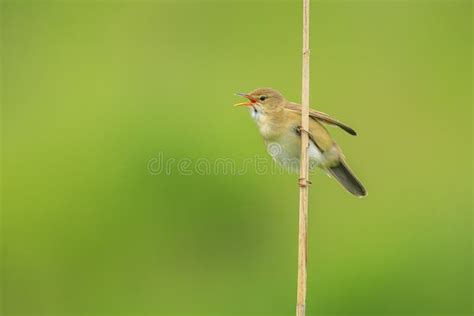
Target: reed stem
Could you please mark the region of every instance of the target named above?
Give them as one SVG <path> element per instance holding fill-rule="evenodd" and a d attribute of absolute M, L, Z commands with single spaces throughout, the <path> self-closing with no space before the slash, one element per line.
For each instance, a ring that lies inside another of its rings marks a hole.
<path fill-rule="evenodd" d="M 302 67 L 302 111 L 301 124 L 302 128 L 301 139 L 300 185 L 299 208 L 299 227 L 298 250 L 298 269 L 297 292 L 297 301 L 296 316 L 305 316 L 307 284 L 307 239 L 308 217 L 309 166 L 308 155 L 309 137 L 308 133 L 309 129 L 309 85 L 310 73 L 309 64 L 310 60 L 309 37 L 309 10 L 310 0 L 303 0 L 303 44 Z"/>

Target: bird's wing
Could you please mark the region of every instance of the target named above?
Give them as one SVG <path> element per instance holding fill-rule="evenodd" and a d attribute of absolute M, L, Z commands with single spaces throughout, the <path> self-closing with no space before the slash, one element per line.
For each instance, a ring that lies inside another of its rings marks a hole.
<path fill-rule="evenodd" d="M 309 109 L 309 113 L 310 117 L 314 120 L 323 122 L 327 124 L 337 126 L 339 127 L 348 133 L 354 136 L 357 135 L 356 131 L 350 127 L 339 121 L 331 117 L 327 114 L 322 112 L 311 109 Z M 300 105 L 296 103 L 289 102 L 284 105 L 287 109 L 301 113 L 301 107 Z"/>
<path fill-rule="evenodd" d="M 309 123 L 309 130 L 310 132 L 309 137 L 310 139 L 322 153 L 326 152 L 332 148 L 334 144 L 334 141 L 329 133 L 323 125 L 319 121 L 315 120 L 311 120 Z"/>

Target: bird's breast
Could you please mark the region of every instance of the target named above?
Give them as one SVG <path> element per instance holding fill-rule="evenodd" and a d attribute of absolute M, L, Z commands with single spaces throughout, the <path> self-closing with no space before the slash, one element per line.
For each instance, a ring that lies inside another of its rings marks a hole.
<path fill-rule="evenodd" d="M 284 132 L 282 126 L 273 120 L 269 115 L 264 113 L 260 111 L 252 111 L 251 114 L 256 123 L 260 133 L 265 140 L 270 140 L 274 139 L 279 136 Z"/>

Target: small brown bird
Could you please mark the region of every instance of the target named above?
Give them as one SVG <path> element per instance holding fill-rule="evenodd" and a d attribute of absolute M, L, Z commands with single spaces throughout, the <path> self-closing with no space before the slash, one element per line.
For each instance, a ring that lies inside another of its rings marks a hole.
<path fill-rule="evenodd" d="M 269 153 L 279 163 L 284 167 L 293 171 L 299 171 L 301 143 L 301 105 L 286 100 L 281 93 L 271 88 L 259 88 L 247 94 L 237 93 L 250 101 L 235 104 L 249 107 L 250 113 L 263 137 Z M 310 109 L 309 135 L 309 159 L 310 169 L 320 167 L 335 178 L 345 189 L 356 196 L 361 197 L 368 195 L 365 188 L 352 172 L 345 162 L 343 153 L 322 123 L 339 127 L 351 135 L 357 135 L 353 129 L 337 120 L 322 112 Z"/>

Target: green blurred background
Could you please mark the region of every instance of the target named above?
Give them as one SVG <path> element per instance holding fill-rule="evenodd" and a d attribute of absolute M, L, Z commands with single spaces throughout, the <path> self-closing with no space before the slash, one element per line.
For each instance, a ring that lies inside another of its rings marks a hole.
<path fill-rule="evenodd" d="M 242 175 L 218 174 L 185 176 L 174 170 L 169 174 L 151 174 L 146 165 L 161 154 L 167 159 L 229 158 L 238 161 L 266 153 L 261 139 L 247 111 L 229 106 L 241 100 L 232 94 L 262 86 L 278 88 L 291 100 L 300 100 L 301 50 L 301 1 L 1 1 L 2 159 L 2 222 L 1 265 L 2 315 L 294 315 L 296 293 L 298 188 L 296 175 L 259 174 L 254 168 Z M 472 315 L 472 16 L 472 1 L 312 1 L 311 28 L 311 105 L 348 123 L 360 133 L 355 139 L 337 129 L 330 129 L 370 193 L 366 199 L 354 199 L 320 171 L 314 174 L 310 195 L 308 315 Z"/>

